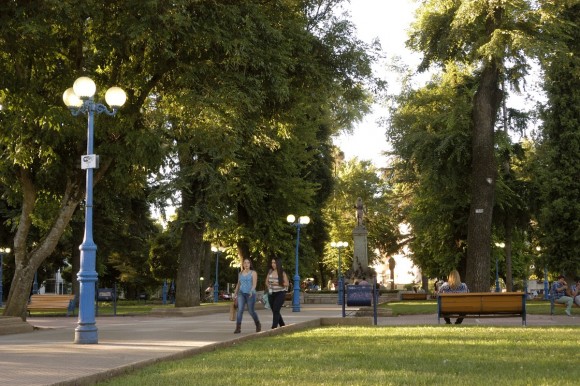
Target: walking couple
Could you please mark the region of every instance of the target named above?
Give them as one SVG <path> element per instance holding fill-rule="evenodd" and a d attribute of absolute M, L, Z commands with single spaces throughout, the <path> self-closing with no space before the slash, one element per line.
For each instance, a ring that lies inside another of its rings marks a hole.
<path fill-rule="evenodd" d="M 257 277 L 257 273 L 253 269 L 251 260 L 247 258 L 243 260 L 242 269 L 238 276 L 238 281 L 234 291 L 234 298 L 237 299 L 238 305 L 236 320 L 236 328 L 234 333 L 240 333 L 244 309 L 247 303 L 248 312 L 255 322 L 257 332 L 261 332 L 261 323 L 255 310 Z M 270 265 L 265 284 L 270 307 L 273 314 L 272 329 L 284 326 L 285 324 L 281 314 L 281 309 L 284 303 L 289 281 L 287 276 L 282 267 L 280 259 L 271 258 Z"/>

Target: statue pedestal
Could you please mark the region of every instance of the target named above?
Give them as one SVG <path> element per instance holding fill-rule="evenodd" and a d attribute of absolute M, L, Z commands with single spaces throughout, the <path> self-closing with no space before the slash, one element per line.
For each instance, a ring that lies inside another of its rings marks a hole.
<path fill-rule="evenodd" d="M 352 271 L 357 278 L 362 278 L 362 276 L 366 276 L 369 270 L 368 265 L 368 255 L 367 240 L 368 232 L 364 225 L 357 225 L 353 231 L 353 240 L 354 244 L 353 259 Z"/>

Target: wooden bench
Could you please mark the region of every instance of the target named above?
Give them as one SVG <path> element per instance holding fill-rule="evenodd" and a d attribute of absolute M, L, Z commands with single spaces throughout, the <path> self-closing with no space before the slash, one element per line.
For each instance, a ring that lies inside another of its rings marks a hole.
<path fill-rule="evenodd" d="M 402 301 L 411 300 L 427 300 L 427 294 L 425 293 L 402 293 L 401 295 L 401 299 Z"/>
<path fill-rule="evenodd" d="M 72 313 L 74 316 L 75 304 L 75 295 L 60 295 L 46 294 L 44 295 L 32 295 L 29 302 L 27 306 L 27 310 L 29 315 L 31 314 L 31 311 L 66 311 L 67 317 Z"/>
<path fill-rule="evenodd" d="M 447 317 L 482 318 L 509 317 L 514 317 L 518 316 L 522 318 L 522 325 L 526 326 L 526 294 L 521 292 L 491 293 L 444 293 L 438 295 L 438 324 L 442 318 Z"/>

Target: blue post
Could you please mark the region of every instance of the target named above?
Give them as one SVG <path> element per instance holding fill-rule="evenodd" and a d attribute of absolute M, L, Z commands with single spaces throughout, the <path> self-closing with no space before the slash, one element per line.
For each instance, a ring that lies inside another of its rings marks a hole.
<path fill-rule="evenodd" d="M 38 286 L 37 271 L 35 271 L 34 279 L 33 284 L 33 294 L 38 294 Z"/>
<path fill-rule="evenodd" d="M 87 115 L 87 154 L 81 157 L 81 168 L 86 169 L 85 230 L 83 242 L 80 247 L 80 269 L 77 275 L 79 284 L 79 310 L 78 325 L 75 330 L 75 338 L 74 343 L 81 344 L 98 344 L 98 333 L 95 320 L 96 293 L 95 288 L 98 277 L 96 270 L 96 255 L 97 247 L 93 240 L 93 169 L 98 168 L 98 158 L 94 153 L 94 114 L 105 113 L 110 116 L 114 116 L 119 108 L 125 103 L 126 95 L 119 87 L 112 87 L 106 91 L 105 99 L 113 110 L 108 110 L 105 105 L 94 102 L 93 97 L 96 91 L 96 86 L 90 78 L 80 77 L 74 83 L 73 87 L 66 90 L 63 95 L 63 101 L 69 108 L 73 116 L 77 116 L 82 113 Z"/>
<path fill-rule="evenodd" d="M 291 214 L 287 216 L 287 220 L 291 225 L 295 226 L 297 230 L 297 234 L 295 254 L 295 265 L 294 288 L 293 298 L 292 305 L 293 307 L 292 312 L 300 312 L 300 287 L 299 264 L 299 250 L 300 232 L 300 228 L 305 225 L 309 224 L 310 220 L 309 216 L 300 216 L 298 220 L 295 222 L 296 219 L 294 215 Z"/>
<path fill-rule="evenodd" d="M 374 325 L 378 325 L 377 314 L 377 305 L 378 297 L 376 281 L 376 275 L 375 277 L 374 275 L 372 284 L 373 286 L 371 292 L 372 290 L 373 304 L 373 319 Z"/>
<path fill-rule="evenodd" d="M 0 249 L 0 307 L 3 307 L 3 249 Z"/>
<path fill-rule="evenodd" d="M 550 300 L 549 290 L 548 277 L 548 271 L 546 265 L 544 268 L 544 300 Z"/>
<path fill-rule="evenodd" d="M 501 292 L 499 281 L 498 266 L 498 258 L 496 255 L 496 291 L 494 292 Z"/>
<path fill-rule="evenodd" d="M 93 167 L 86 168 L 86 191 L 85 214 L 85 230 L 83 242 L 80 247 L 80 269 L 77 275 L 78 279 L 80 296 L 79 301 L 79 310 L 78 325 L 75 330 L 75 338 L 74 343 L 83 344 L 93 344 L 98 343 L 98 331 L 96 326 L 94 302 L 95 302 L 95 286 L 98 276 L 96 270 L 96 255 L 97 247 L 93 240 Z M 94 129 L 94 118 L 95 104 L 91 97 L 86 100 L 83 105 L 87 110 L 88 121 L 87 144 L 87 155 L 93 155 Z"/>
<path fill-rule="evenodd" d="M 340 252 L 341 248 L 339 246 L 338 251 L 338 305 L 342 305 L 343 304 L 344 290 L 344 285 L 342 273 L 341 268 L 341 257 Z"/>
<path fill-rule="evenodd" d="M 297 231 L 297 235 L 295 253 L 295 267 L 294 286 L 293 301 L 292 305 L 293 307 L 292 312 L 300 312 L 300 287 L 299 264 L 299 248 L 300 232 L 301 224 L 297 223 L 296 225 Z"/>
<path fill-rule="evenodd" d="M 113 315 L 116 316 L 117 314 L 117 285 L 115 281 L 113 289 Z"/>
<path fill-rule="evenodd" d="M 214 303 L 218 303 L 219 299 L 219 285 L 218 281 L 219 265 L 218 266 L 219 260 L 219 256 L 220 250 L 216 251 L 215 273 L 214 292 Z"/>
<path fill-rule="evenodd" d="M 168 280 L 164 279 L 162 289 L 162 304 L 165 305 L 167 304 L 167 281 Z"/>
<path fill-rule="evenodd" d="M 341 263 L 341 249 L 348 246 L 348 242 L 339 241 L 337 242 L 332 241 L 330 245 L 334 248 L 338 248 L 338 299 L 337 304 L 342 306 L 344 295 L 344 283 L 342 274 Z"/>

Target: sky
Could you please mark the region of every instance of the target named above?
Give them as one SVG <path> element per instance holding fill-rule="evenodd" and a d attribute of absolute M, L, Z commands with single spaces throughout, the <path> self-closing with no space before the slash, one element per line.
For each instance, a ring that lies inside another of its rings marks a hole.
<path fill-rule="evenodd" d="M 364 42 L 369 43 L 376 38 L 380 40 L 382 48 L 387 56 L 387 60 L 395 56 L 399 56 L 408 64 L 418 63 L 418 55 L 412 53 L 404 47 L 407 37 L 406 32 L 414 17 L 415 2 L 411 0 L 351 0 L 350 6 L 345 7 L 351 13 L 351 19 L 358 29 L 358 38 Z M 386 115 L 384 106 L 374 105 L 372 113 L 366 116 L 362 122 L 356 124 L 355 129 L 352 135 L 342 135 L 334 140 L 335 145 L 343 151 L 347 160 L 356 157 L 361 160 L 370 160 L 378 167 L 387 167 L 387 159 L 381 153 L 389 149 L 385 134 L 385 128 L 380 127 L 376 121 Z M 382 77 L 386 78 L 389 84 L 389 93 L 391 93 L 391 87 L 396 87 L 397 81 L 396 74 L 389 73 L 379 65 L 374 68 Z"/>

